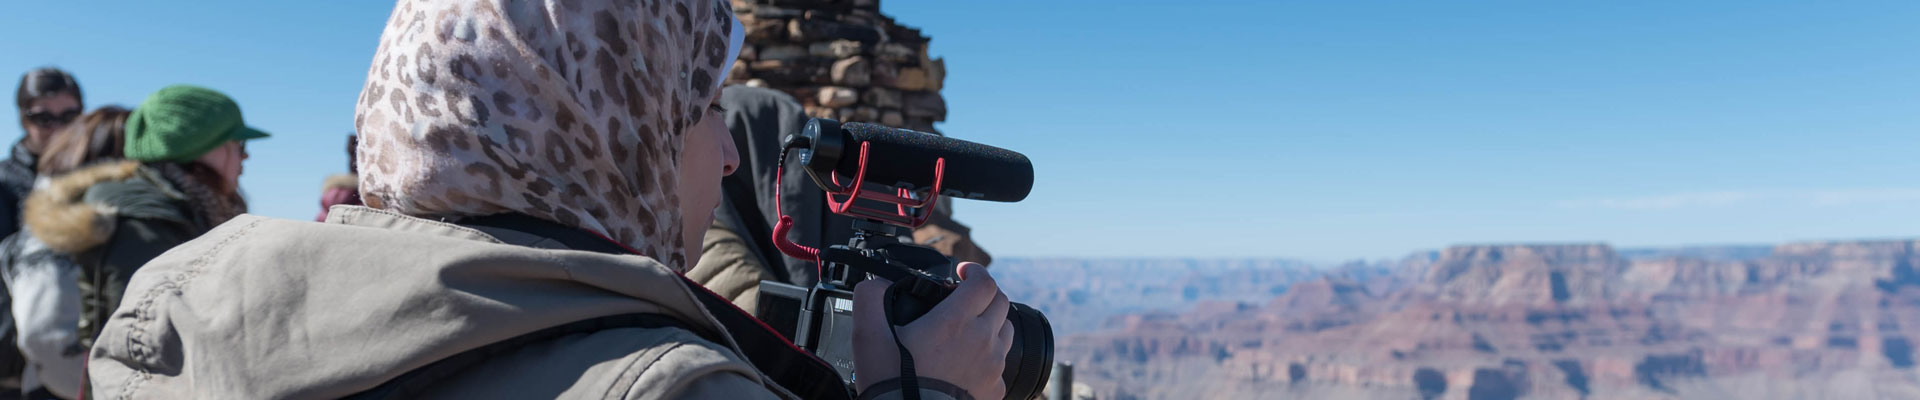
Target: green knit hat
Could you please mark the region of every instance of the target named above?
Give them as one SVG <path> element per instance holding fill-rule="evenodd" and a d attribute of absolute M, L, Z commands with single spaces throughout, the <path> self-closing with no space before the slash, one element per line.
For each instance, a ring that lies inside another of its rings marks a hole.
<path fill-rule="evenodd" d="M 151 161 L 191 162 L 229 141 L 243 141 L 269 137 L 267 133 L 245 126 L 238 105 L 228 96 L 210 89 L 188 85 L 174 85 L 162 89 L 146 98 L 128 117 L 125 129 L 125 157 L 132 160 Z"/>

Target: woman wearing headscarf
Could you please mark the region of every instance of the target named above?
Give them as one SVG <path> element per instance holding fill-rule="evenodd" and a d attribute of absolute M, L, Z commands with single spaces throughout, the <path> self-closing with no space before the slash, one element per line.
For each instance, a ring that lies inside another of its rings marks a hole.
<path fill-rule="evenodd" d="M 744 33 L 724 0 L 530 2 L 401 0 L 385 28 L 356 111 L 363 207 L 335 207 L 324 224 L 242 216 L 156 260 L 140 272 L 90 357 L 91 393 L 102 398 L 843 398 L 849 395 L 829 366 L 799 351 L 746 314 L 679 275 L 700 257 L 699 244 L 718 201 L 720 178 L 738 166 L 714 102 Z M 918 362 L 918 398 L 999 398 L 1005 389 L 998 381 L 1013 332 L 1005 323 L 1006 301 L 983 271 L 973 271 L 949 299 L 909 326 L 888 327 L 880 303 L 884 282 L 860 285 L 854 346 L 861 398 L 901 398 L 901 347 Z"/>

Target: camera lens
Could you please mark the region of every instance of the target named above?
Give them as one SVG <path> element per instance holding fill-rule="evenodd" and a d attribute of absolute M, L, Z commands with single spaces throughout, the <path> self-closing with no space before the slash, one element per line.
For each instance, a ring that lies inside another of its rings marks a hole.
<path fill-rule="evenodd" d="M 1015 331 L 1014 343 L 1007 356 L 1003 379 L 1006 385 L 1006 399 L 1029 400 L 1039 396 L 1050 378 L 1053 363 L 1054 339 L 1049 321 L 1042 313 L 1024 304 L 1011 302 L 1007 319 L 1013 324 Z"/>

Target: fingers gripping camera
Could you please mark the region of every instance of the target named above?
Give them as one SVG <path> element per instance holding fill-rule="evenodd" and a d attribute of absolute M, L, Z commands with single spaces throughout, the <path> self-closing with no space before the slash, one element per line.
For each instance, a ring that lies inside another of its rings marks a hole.
<path fill-rule="evenodd" d="M 812 289 L 763 280 L 762 315 L 797 314 L 792 326 L 796 344 L 829 362 L 851 383 L 854 373 L 855 286 L 873 277 L 891 281 L 882 301 L 887 321 L 900 336 L 914 334 L 897 330 L 933 313 L 938 316 L 953 309 L 975 308 L 993 313 L 974 316 L 999 321 L 980 335 L 997 338 L 1004 331 L 1012 337 L 992 348 L 967 351 L 1005 352 L 1004 367 L 999 374 L 1006 399 L 1031 399 L 1039 393 L 1049 378 L 1053 355 L 1053 336 L 1047 317 L 1027 305 L 1010 302 L 988 280 L 993 296 L 963 295 L 959 297 L 982 303 L 969 306 L 947 302 L 959 289 L 976 290 L 956 279 L 955 262 L 930 248 L 902 242 L 901 236 L 911 238 L 909 228 L 922 224 L 939 196 L 1010 202 L 1024 199 L 1032 188 L 1032 164 L 1023 154 L 999 148 L 930 134 L 869 124 L 813 119 L 801 133 L 786 140 L 787 152 L 798 150 L 812 180 L 827 192 L 830 211 L 857 218 L 849 244 L 818 249 L 795 244 L 785 238 L 792 225 L 786 218 L 773 231 L 778 248 L 789 256 L 817 261 L 821 280 Z M 901 354 L 902 378 L 913 377 L 912 354 Z M 772 323 L 782 325 L 783 318 L 769 318 Z"/>

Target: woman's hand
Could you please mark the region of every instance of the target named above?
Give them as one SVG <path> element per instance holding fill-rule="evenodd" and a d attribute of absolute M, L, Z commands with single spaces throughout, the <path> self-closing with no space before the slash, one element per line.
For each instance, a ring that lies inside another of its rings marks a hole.
<path fill-rule="evenodd" d="M 1014 328 L 1007 318 L 1010 302 L 983 265 L 964 261 L 956 268 L 962 281 L 950 295 L 926 314 L 907 325 L 896 328 L 900 343 L 911 353 L 917 376 L 941 380 L 964 389 L 975 399 L 998 399 L 1004 397 L 1006 389 L 1001 377 L 1005 364 L 1005 358 L 1013 343 Z M 873 384 L 900 376 L 900 359 L 886 315 L 884 300 L 889 281 L 873 279 L 858 284 L 855 289 L 855 326 L 854 337 L 855 377 L 857 389 L 864 391 Z"/>

